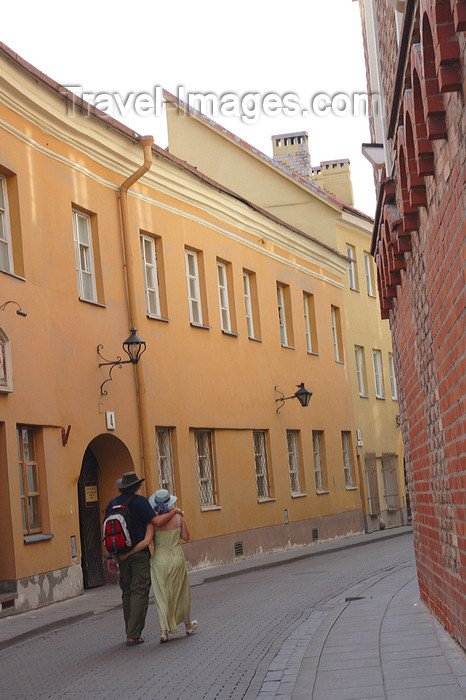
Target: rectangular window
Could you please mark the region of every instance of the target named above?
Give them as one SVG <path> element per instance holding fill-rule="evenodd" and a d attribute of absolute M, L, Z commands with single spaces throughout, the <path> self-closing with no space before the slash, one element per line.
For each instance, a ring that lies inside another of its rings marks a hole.
<path fill-rule="evenodd" d="M 256 273 L 243 269 L 243 285 L 245 302 L 246 322 L 247 320 L 248 337 L 251 339 L 260 340 L 261 334 L 257 286 Z"/>
<path fill-rule="evenodd" d="M 395 454 L 391 453 L 382 454 L 382 469 L 386 506 L 388 510 L 394 510 L 399 508 L 399 494 L 398 487 L 397 464 L 397 459 Z"/>
<path fill-rule="evenodd" d="M 198 256 L 196 252 L 188 249 L 185 250 L 186 261 L 186 271 L 189 307 L 190 322 L 195 325 L 202 325 L 203 321 L 200 286 L 198 260 Z"/>
<path fill-rule="evenodd" d="M 278 312 L 280 332 L 280 339 L 282 345 L 287 346 L 288 344 L 285 306 L 283 289 L 283 285 L 277 285 L 277 294 Z"/>
<path fill-rule="evenodd" d="M 253 307 L 251 289 L 251 280 L 250 273 L 246 272 L 243 272 L 243 284 L 245 304 L 245 311 L 247 324 L 248 334 L 248 338 L 254 338 L 254 324 Z"/>
<path fill-rule="evenodd" d="M 325 470 L 324 463 L 323 440 L 323 431 L 312 431 L 313 441 L 314 467 L 316 490 L 317 492 L 321 492 L 325 490 Z"/>
<path fill-rule="evenodd" d="M 160 489 L 166 489 L 171 493 L 176 495 L 172 447 L 172 430 L 169 428 L 162 428 L 156 427 L 157 456 L 157 460 Z"/>
<path fill-rule="evenodd" d="M 340 308 L 331 305 L 331 315 L 332 333 L 334 349 L 335 360 L 338 362 L 343 362 L 343 353 L 342 336 L 341 329 Z"/>
<path fill-rule="evenodd" d="M 358 382 L 359 394 L 362 398 L 367 396 L 366 385 L 366 372 L 365 367 L 364 348 L 360 346 L 355 346 L 355 351 L 356 369 Z"/>
<path fill-rule="evenodd" d="M 383 399 L 385 398 L 384 391 L 384 387 L 382 366 L 381 351 L 373 349 L 372 352 L 373 362 L 374 376 L 376 395 L 377 398 Z"/>
<path fill-rule="evenodd" d="M 372 267 L 371 257 L 369 253 L 364 252 L 364 261 L 366 281 L 367 293 L 371 296 L 375 296 L 373 280 Z"/>
<path fill-rule="evenodd" d="M 197 461 L 199 486 L 201 507 L 215 506 L 217 501 L 214 471 L 213 448 L 213 438 L 212 431 L 208 430 L 194 432 Z"/>
<path fill-rule="evenodd" d="M 72 214 L 73 218 L 73 227 L 78 290 L 79 297 L 83 300 L 95 302 L 97 300 L 94 261 L 92 242 L 92 236 L 90 216 L 79 211 L 73 210 Z"/>
<path fill-rule="evenodd" d="M 40 532 L 41 528 L 39 500 L 40 496 L 38 473 L 38 466 L 36 458 L 35 437 L 35 433 L 34 429 L 23 426 L 18 426 L 17 430 L 19 473 L 20 481 L 21 503 L 23 530 L 24 534 L 31 534 Z"/>
<path fill-rule="evenodd" d="M 217 274 L 218 284 L 219 302 L 221 325 L 222 331 L 230 333 L 231 329 L 230 305 L 227 274 L 227 267 L 225 263 L 217 260 Z"/>
<path fill-rule="evenodd" d="M 353 260 L 348 263 L 349 283 L 350 289 L 358 290 L 357 278 L 356 265 L 356 256 L 354 247 L 352 245 L 346 244 L 346 255 Z"/>
<path fill-rule="evenodd" d="M 153 316 L 157 318 L 161 318 L 161 311 L 158 272 L 157 267 L 156 244 L 155 240 L 151 237 L 147 235 L 141 234 L 140 239 L 146 301 L 146 310 L 148 315 Z"/>
<path fill-rule="evenodd" d="M 298 430 L 287 430 L 287 436 L 288 458 L 291 492 L 293 494 L 302 494 L 301 475 L 299 454 L 298 435 Z"/>
<path fill-rule="evenodd" d="M 392 353 L 388 353 L 389 367 L 390 378 L 391 390 L 391 396 L 394 401 L 398 400 L 397 392 L 397 388 L 395 374 L 393 355 Z"/>
<path fill-rule="evenodd" d="M 341 434 L 342 442 L 343 464 L 344 465 L 345 483 L 347 488 L 350 488 L 354 486 L 353 471 L 353 467 L 351 447 L 351 440 L 349 431 L 342 431 Z"/>
<path fill-rule="evenodd" d="M 253 434 L 256 476 L 257 494 L 258 498 L 270 498 L 271 494 L 268 464 L 266 437 L 266 431 L 254 431 Z"/>
<path fill-rule="evenodd" d="M 376 453 L 366 453 L 365 460 L 366 471 L 368 492 L 369 510 L 370 515 L 379 515 L 381 511 L 380 506 L 379 490 L 378 486 Z"/>
<path fill-rule="evenodd" d="M 318 353 L 317 342 L 317 334 L 315 313 L 314 298 L 313 294 L 303 293 L 304 316 L 305 332 L 307 352 L 310 353 Z"/>
<path fill-rule="evenodd" d="M 13 272 L 13 261 L 12 254 L 11 233 L 10 220 L 7 189 L 6 178 L 0 175 L 0 270 L 8 272 Z"/>

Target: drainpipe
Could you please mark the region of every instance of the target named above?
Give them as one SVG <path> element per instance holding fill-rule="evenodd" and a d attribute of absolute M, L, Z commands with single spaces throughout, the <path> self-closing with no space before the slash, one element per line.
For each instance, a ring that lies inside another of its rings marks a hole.
<path fill-rule="evenodd" d="M 119 190 L 119 197 L 122 234 L 124 250 L 124 264 L 127 292 L 127 298 L 130 320 L 130 328 L 135 328 L 139 330 L 138 313 L 136 295 L 134 261 L 130 223 L 128 209 L 128 190 L 152 167 L 152 152 L 153 136 L 142 136 L 139 141 L 144 148 L 144 163 L 136 172 L 124 181 Z M 143 475 L 145 479 L 146 493 L 152 493 L 153 487 L 150 465 L 149 429 L 146 390 L 143 363 L 139 362 L 135 367 L 135 375 L 138 411 L 139 433 Z"/>

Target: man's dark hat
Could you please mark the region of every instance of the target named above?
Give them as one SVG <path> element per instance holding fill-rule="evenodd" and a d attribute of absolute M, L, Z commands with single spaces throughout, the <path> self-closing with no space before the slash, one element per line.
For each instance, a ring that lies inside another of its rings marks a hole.
<path fill-rule="evenodd" d="M 129 488 L 144 481 L 144 478 L 139 478 L 135 472 L 128 472 L 123 474 L 122 478 L 116 479 L 116 485 L 119 490 L 124 490 Z"/>

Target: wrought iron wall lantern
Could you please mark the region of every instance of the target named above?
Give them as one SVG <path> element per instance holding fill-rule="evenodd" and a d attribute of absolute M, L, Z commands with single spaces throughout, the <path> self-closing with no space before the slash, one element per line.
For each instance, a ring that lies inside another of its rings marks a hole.
<path fill-rule="evenodd" d="M 302 407 L 308 406 L 312 393 L 306 389 L 303 382 L 296 386 L 298 390 L 291 396 L 285 397 L 283 393 L 275 385 L 275 391 L 282 395 L 274 400 L 277 402 L 281 402 L 279 406 L 277 407 L 276 412 L 278 414 L 283 406 L 286 400 L 290 399 L 297 398 L 300 403 Z"/>
<path fill-rule="evenodd" d="M 106 362 L 99 363 L 99 367 L 106 366 L 110 366 L 109 373 L 109 377 L 100 386 L 102 396 L 109 394 L 107 390 L 103 388 L 106 383 L 112 380 L 112 372 L 115 367 L 119 367 L 121 369 L 123 364 L 130 364 L 137 365 L 141 356 L 146 349 L 146 343 L 137 334 L 137 329 L 133 328 L 131 330 L 131 334 L 122 344 L 124 352 L 128 355 L 129 359 L 123 361 L 119 355 L 115 361 L 109 361 L 104 358 L 100 351 L 103 347 L 103 344 L 98 345 L 97 350 L 98 356 Z"/>
<path fill-rule="evenodd" d="M 18 309 L 16 310 L 16 314 L 25 317 L 27 316 L 27 312 L 24 311 L 19 304 L 19 303 L 13 300 L 9 300 L 0 306 L 0 310 L 4 311 L 6 307 L 10 304 L 14 304 L 18 306 Z"/>

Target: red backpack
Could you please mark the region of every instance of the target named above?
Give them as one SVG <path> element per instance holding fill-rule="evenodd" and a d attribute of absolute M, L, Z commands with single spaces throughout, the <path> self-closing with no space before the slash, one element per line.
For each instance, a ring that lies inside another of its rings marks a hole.
<path fill-rule="evenodd" d="M 134 494 L 126 504 L 121 504 L 115 503 L 111 506 L 109 511 L 103 522 L 103 538 L 104 546 L 110 554 L 122 554 L 131 550 L 135 545 L 135 540 L 133 532 L 131 512 L 129 507 L 135 496 Z"/>

